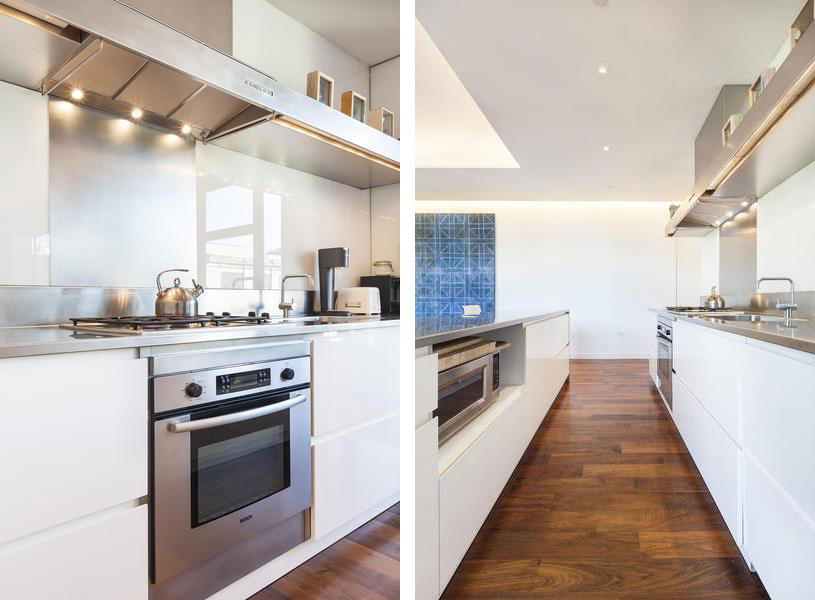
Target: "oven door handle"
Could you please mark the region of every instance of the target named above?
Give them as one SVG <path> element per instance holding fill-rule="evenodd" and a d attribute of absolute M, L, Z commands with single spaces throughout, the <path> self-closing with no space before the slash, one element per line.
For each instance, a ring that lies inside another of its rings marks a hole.
<path fill-rule="evenodd" d="M 178 420 L 170 421 L 167 426 L 168 431 L 175 433 L 182 433 L 207 429 L 215 427 L 249 420 L 289 409 L 306 400 L 306 394 L 298 394 L 287 400 L 277 403 L 248 410 L 209 418 L 192 421 L 182 421 Z"/>

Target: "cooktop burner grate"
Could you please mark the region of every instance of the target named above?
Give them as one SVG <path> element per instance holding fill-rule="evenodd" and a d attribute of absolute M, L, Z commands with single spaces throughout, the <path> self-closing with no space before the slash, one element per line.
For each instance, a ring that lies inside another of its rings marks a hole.
<path fill-rule="evenodd" d="M 735 310 L 730 308 L 711 308 L 699 306 L 669 306 L 665 308 L 666 311 L 675 312 L 723 312 Z"/>
<path fill-rule="evenodd" d="M 232 315 L 226 311 L 219 316 L 209 312 L 204 315 L 199 315 L 195 317 L 153 316 L 132 316 L 89 318 L 70 318 L 74 326 L 82 325 L 115 329 L 150 330 L 203 327 L 215 327 L 229 325 L 254 325 L 268 323 L 271 317 L 266 311 L 259 316 L 252 312 L 245 316 Z"/>

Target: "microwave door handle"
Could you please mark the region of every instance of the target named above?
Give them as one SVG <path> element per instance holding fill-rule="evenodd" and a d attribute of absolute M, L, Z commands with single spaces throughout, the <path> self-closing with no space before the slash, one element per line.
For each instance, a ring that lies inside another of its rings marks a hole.
<path fill-rule="evenodd" d="M 175 420 L 168 423 L 167 428 L 170 432 L 177 433 L 182 433 L 207 429 L 215 427 L 249 420 L 289 409 L 306 400 L 306 394 L 298 394 L 285 401 L 240 412 L 192 421 L 185 421 Z"/>

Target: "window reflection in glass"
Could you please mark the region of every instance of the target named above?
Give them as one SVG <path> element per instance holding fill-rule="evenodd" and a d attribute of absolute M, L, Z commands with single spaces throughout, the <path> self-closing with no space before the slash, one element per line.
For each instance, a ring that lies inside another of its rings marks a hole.
<path fill-rule="evenodd" d="M 254 270 L 253 249 L 253 235 L 213 240 L 206 243 L 206 286 L 213 288 L 242 289 L 253 289 Z"/>
<path fill-rule="evenodd" d="M 253 193 L 252 189 L 237 185 L 228 185 L 221 188 L 210 191 L 206 194 L 206 230 L 209 232 L 246 225 L 251 225 L 253 221 Z"/>

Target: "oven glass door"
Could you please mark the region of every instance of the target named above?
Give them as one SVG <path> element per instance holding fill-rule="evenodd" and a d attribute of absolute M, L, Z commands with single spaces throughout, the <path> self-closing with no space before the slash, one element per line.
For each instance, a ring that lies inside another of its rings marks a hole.
<path fill-rule="evenodd" d="M 672 343 L 662 336 L 657 336 L 658 349 L 657 362 L 657 371 L 659 383 L 659 388 L 668 407 L 672 410 Z"/>
<path fill-rule="evenodd" d="M 191 512 L 191 526 L 195 528 L 240 509 L 289 487 L 291 483 L 290 450 L 290 417 L 288 409 L 249 420 L 195 431 L 190 435 Z M 252 403 L 241 403 L 239 407 L 223 408 L 201 411 L 193 415 L 190 421 L 194 422 L 262 407 L 268 401 L 260 400 Z"/>
<path fill-rule="evenodd" d="M 438 407 L 433 413 L 439 420 L 439 444 L 443 443 L 475 417 L 493 400 L 492 354 L 439 373 L 438 378 Z"/>

